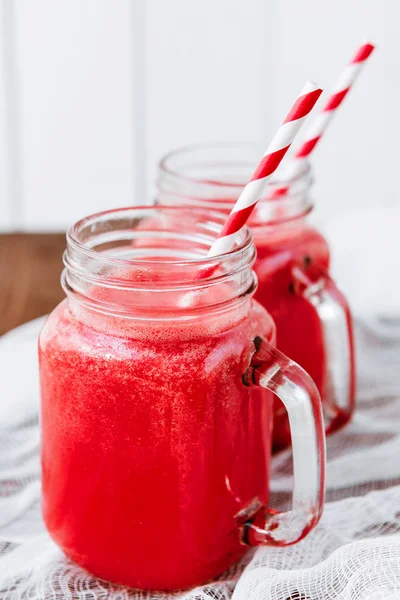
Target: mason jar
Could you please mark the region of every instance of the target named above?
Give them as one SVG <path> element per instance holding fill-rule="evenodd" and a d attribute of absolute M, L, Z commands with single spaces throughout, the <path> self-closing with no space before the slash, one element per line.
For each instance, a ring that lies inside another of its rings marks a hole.
<path fill-rule="evenodd" d="M 311 224 L 310 218 L 313 208 L 311 193 L 313 179 L 310 165 L 305 162 L 300 173 L 287 182 L 284 168 L 280 170 L 282 181 L 276 178 L 266 191 L 264 198 L 260 199 L 248 222 L 253 234 L 257 252 L 257 258 L 254 268 L 258 278 L 258 287 L 255 297 L 273 317 L 277 330 L 277 347 L 298 363 L 311 375 L 322 397 L 326 430 L 328 434 L 338 429 L 348 422 L 354 410 L 355 396 L 355 367 L 352 318 L 346 299 L 329 274 L 330 256 L 327 242 L 321 232 Z M 229 212 L 251 175 L 263 152 L 256 145 L 242 143 L 230 144 L 215 143 L 193 146 L 175 150 L 163 157 L 159 164 L 156 203 L 204 207 Z M 278 450 L 290 444 L 289 424 L 284 406 L 278 399 L 275 403 L 274 448 Z"/>
<path fill-rule="evenodd" d="M 256 254 L 249 229 L 243 228 L 231 253 L 207 259 L 207 252 L 223 226 L 224 215 L 199 208 L 163 207 L 138 207 L 105 212 L 82 219 L 68 230 L 62 282 L 67 297 L 47 319 L 39 340 L 40 364 L 43 494 L 43 517 L 49 532 L 68 557 L 103 579 L 147 590 L 176 590 L 213 580 L 255 544 L 282 545 L 298 542 L 316 525 L 322 510 L 324 474 L 324 434 L 319 394 L 308 374 L 275 348 L 275 328 L 272 318 L 254 298 L 257 283 L 252 268 Z M 269 508 L 269 491 L 272 418 L 272 393 L 278 396 L 286 407 L 290 420 L 294 455 L 294 489 L 291 509 L 283 514 Z"/>

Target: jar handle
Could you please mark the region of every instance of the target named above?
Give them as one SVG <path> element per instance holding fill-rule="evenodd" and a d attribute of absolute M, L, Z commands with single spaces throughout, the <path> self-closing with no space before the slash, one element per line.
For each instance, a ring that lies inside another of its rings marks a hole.
<path fill-rule="evenodd" d="M 355 408 L 355 363 L 352 318 L 349 307 L 346 300 L 326 271 L 315 265 L 301 266 L 296 265 L 292 269 L 294 288 L 294 293 L 301 295 L 315 310 L 321 324 L 324 344 L 325 358 L 324 396 L 323 410 L 326 432 L 329 434 L 344 425 L 350 418 Z"/>
<path fill-rule="evenodd" d="M 258 337 L 254 339 L 255 349 L 251 362 L 243 378 L 245 385 L 263 387 L 275 393 L 285 406 L 288 414 L 292 441 L 293 459 L 293 474 L 294 480 L 291 509 L 286 512 L 278 512 L 272 509 L 260 509 L 242 524 L 242 541 L 250 545 L 267 545 L 286 546 L 300 541 L 317 523 L 322 513 L 324 494 L 325 462 L 325 436 L 320 398 L 317 388 L 307 373 L 299 366 L 263 339 Z"/>

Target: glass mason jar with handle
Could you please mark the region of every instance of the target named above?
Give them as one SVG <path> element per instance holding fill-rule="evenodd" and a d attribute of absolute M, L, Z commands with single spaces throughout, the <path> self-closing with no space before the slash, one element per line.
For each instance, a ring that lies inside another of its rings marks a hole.
<path fill-rule="evenodd" d="M 318 521 L 322 510 L 324 475 L 324 434 L 320 398 L 311 377 L 275 348 L 275 329 L 271 317 L 253 298 L 257 283 L 252 268 L 256 252 L 248 229 L 241 230 L 235 248 L 228 254 L 209 259 L 205 256 L 224 221 L 224 215 L 201 209 L 174 207 L 147 207 L 116 210 L 87 217 L 69 229 L 62 281 L 67 297 L 47 319 L 39 339 L 41 398 L 43 506 L 45 523 L 52 537 L 68 556 L 99 577 L 141 589 L 173 590 L 204 583 L 216 577 L 244 554 L 251 544 L 287 545 L 301 540 Z M 269 473 L 272 421 L 272 393 L 279 397 L 288 411 L 294 451 L 294 485 L 291 509 L 283 514 L 269 508 Z M 211 276 L 195 279 L 205 268 Z"/>
<path fill-rule="evenodd" d="M 322 398 L 326 430 L 328 434 L 343 426 L 350 418 L 354 410 L 355 392 L 355 375 L 352 318 L 346 300 L 329 275 L 329 249 L 326 240 L 310 223 L 308 218 L 313 207 L 309 196 L 312 180 L 310 165 L 305 164 L 302 171 L 285 193 L 260 200 L 249 220 L 257 250 L 257 259 L 254 267 L 259 282 L 255 297 L 273 317 L 277 330 L 277 347 L 298 363 L 310 374 L 317 386 Z M 157 204 L 180 204 L 208 207 L 229 212 L 251 174 L 262 153 L 256 146 L 249 144 L 208 144 L 179 149 L 165 156 L 160 162 L 157 185 Z M 285 409 L 280 401 L 275 400 L 274 447 L 277 451 L 290 443 L 289 425 Z M 277 180 L 274 186 L 269 186 L 268 195 L 273 190 L 284 190 Z"/>

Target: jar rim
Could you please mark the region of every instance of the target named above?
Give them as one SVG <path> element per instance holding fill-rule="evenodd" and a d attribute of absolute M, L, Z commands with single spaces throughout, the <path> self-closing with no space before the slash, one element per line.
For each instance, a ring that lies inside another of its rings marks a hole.
<path fill-rule="evenodd" d="M 239 182 L 216 180 L 206 180 L 189 176 L 170 165 L 171 159 L 191 153 L 208 150 L 234 150 L 236 149 L 259 150 L 258 156 L 261 157 L 264 150 L 259 143 L 240 140 L 236 140 L 231 142 L 215 141 L 198 143 L 179 146 L 168 152 L 162 156 L 159 162 L 159 170 L 169 176 L 177 178 L 188 183 L 197 184 L 207 186 L 221 186 L 237 190 L 242 188 L 248 182 L 245 180 Z M 302 159 L 302 170 L 294 176 L 289 179 L 290 183 L 295 185 L 298 182 L 307 177 L 311 177 L 311 165 L 308 159 Z M 275 175 L 271 181 L 272 185 L 279 185 L 288 182 L 278 174 L 285 170 L 283 166 Z M 241 165 L 249 165 L 250 168 L 254 168 L 258 165 L 253 161 L 242 159 L 234 161 Z M 221 165 L 224 164 L 221 159 Z"/>
<path fill-rule="evenodd" d="M 79 238 L 79 233 L 82 229 L 99 220 L 105 220 L 113 215 L 125 215 L 129 213 L 142 211 L 149 212 L 169 211 L 180 212 L 187 209 L 191 214 L 206 215 L 221 229 L 226 220 L 226 215 L 216 210 L 202 207 L 195 207 L 189 204 L 187 206 L 145 205 L 136 205 L 132 207 L 125 207 L 110 209 L 89 215 L 77 221 L 68 228 L 66 235 L 67 245 L 91 259 L 96 259 L 107 265 L 118 267 L 135 266 L 146 266 L 157 265 L 161 267 L 171 265 L 176 268 L 193 265 L 193 267 L 209 266 L 214 263 L 218 264 L 225 259 L 232 258 L 249 249 L 253 243 L 253 237 L 248 227 L 244 226 L 241 231 L 242 239 L 238 245 L 228 252 L 211 257 L 204 256 L 197 258 L 174 259 L 134 258 L 124 259 L 106 255 L 85 245 Z"/>
<path fill-rule="evenodd" d="M 113 209 L 85 217 L 70 227 L 67 233 L 67 248 L 64 254 L 64 270 L 61 282 L 68 296 L 77 298 L 80 302 L 97 310 L 122 315 L 142 314 L 148 318 L 149 311 L 153 313 L 155 304 L 160 318 L 171 318 L 184 311 L 188 315 L 212 307 L 219 310 L 255 293 L 256 281 L 252 268 L 255 260 L 255 249 L 251 232 L 246 226 L 238 232 L 238 243 L 230 252 L 208 258 L 207 253 L 226 220 L 226 215 L 202 207 L 153 205 Z"/>

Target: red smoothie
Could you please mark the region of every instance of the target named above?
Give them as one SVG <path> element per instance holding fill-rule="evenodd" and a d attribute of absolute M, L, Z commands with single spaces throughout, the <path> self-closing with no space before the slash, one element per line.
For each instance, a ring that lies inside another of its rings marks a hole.
<path fill-rule="evenodd" d="M 271 228 L 267 230 L 253 228 L 257 250 L 257 258 L 254 268 L 257 274 L 259 283 L 255 298 L 269 311 L 277 327 L 277 347 L 299 364 L 311 375 L 323 399 L 328 402 L 329 389 L 326 347 L 320 319 L 313 305 L 298 292 L 296 281 L 293 274 L 293 267 L 297 266 L 308 275 L 311 281 L 318 280 L 322 271 L 327 271 L 329 267 L 329 249 L 325 238 L 311 226 L 303 224 Z M 276 397 L 274 403 L 274 449 L 278 450 L 290 444 L 289 425 L 285 408 Z M 346 311 L 347 306 L 342 296 L 335 286 L 328 283 L 330 292 Z M 336 423 L 342 419 L 341 414 L 335 414 Z M 343 419 L 347 421 L 348 415 L 344 415 Z"/>
<path fill-rule="evenodd" d="M 270 340 L 273 336 L 273 325 L 263 309 L 254 303 L 248 316 L 239 320 L 227 317 L 196 321 L 191 324 L 172 322 L 160 326 L 150 323 L 122 330 L 105 323 L 97 330 L 99 318 L 87 324 L 75 319 L 65 301 L 49 316 L 40 338 L 40 356 L 42 403 L 42 461 L 45 522 L 52 536 L 68 556 L 100 577 L 143 589 L 177 589 L 211 580 L 241 556 L 248 549 L 241 544 L 236 515 L 256 497 L 264 507 L 267 501 L 268 459 L 271 440 L 272 413 L 270 393 L 245 387 L 241 379 L 248 365 L 253 338 L 261 332 Z"/>
<path fill-rule="evenodd" d="M 300 295 L 295 293 L 292 269 L 293 265 L 299 264 L 306 269 L 311 269 L 313 264 L 317 264 L 322 268 L 328 269 L 329 251 L 326 241 L 319 232 L 309 226 L 296 226 L 292 228 L 267 232 L 265 236 L 256 234 L 257 259 L 254 267 L 258 277 L 257 300 L 267 308 L 274 320 L 277 328 L 277 337 L 279 348 L 294 360 L 301 363 L 303 367 L 312 377 L 321 393 L 324 389 L 324 371 L 325 351 L 319 319 L 313 306 Z"/>

